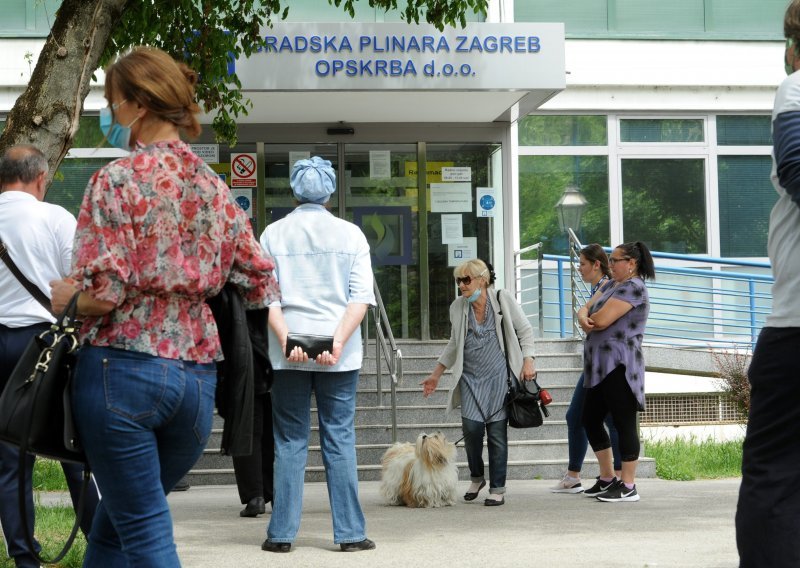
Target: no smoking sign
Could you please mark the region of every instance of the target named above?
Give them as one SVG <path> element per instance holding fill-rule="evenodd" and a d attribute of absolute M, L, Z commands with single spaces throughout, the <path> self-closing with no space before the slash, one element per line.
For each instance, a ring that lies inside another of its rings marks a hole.
<path fill-rule="evenodd" d="M 256 153 L 239 153 L 231 155 L 231 187 L 248 187 L 253 188 L 257 186 L 257 176 Z"/>

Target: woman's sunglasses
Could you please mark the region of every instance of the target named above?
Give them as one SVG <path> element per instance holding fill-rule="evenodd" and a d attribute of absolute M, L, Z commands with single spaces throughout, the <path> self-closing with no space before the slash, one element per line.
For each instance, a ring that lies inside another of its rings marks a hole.
<path fill-rule="evenodd" d="M 462 277 L 456 277 L 455 279 L 457 286 L 462 284 L 462 283 L 467 286 L 469 286 L 472 280 L 472 276 L 466 276 Z"/>

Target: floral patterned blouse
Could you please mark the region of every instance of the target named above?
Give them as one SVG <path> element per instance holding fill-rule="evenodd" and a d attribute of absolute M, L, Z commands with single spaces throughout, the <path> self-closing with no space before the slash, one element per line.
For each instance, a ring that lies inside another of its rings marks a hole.
<path fill-rule="evenodd" d="M 150 354 L 158 357 L 207 363 L 223 358 L 214 317 L 204 300 L 217 294 L 228 280 L 236 285 L 249 308 L 264 307 L 281 298 L 273 273 L 274 263 L 262 250 L 242 209 L 234 202 L 228 188 L 210 168 L 181 141 L 163 141 L 146 146 L 140 144 L 126 157 L 113 161 L 95 173 L 89 182 L 79 213 L 74 246 L 72 275 L 79 289 L 89 292 L 95 299 L 112 302 L 117 306 L 105 316 L 86 317 L 81 330 L 84 340 L 93 345 L 117 348 Z"/>

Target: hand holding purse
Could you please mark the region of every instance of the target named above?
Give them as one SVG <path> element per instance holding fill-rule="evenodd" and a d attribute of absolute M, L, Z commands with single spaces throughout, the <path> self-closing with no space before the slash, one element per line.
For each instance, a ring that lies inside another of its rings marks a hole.
<path fill-rule="evenodd" d="M 287 337 L 286 349 L 285 354 L 288 359 L 292 350 L 298 346 L 308 355 L 309 359 L 314 359 L 325 351 L 333 352 L 333 336 L 324 336 L 309 334 L 289 333 Z"/>

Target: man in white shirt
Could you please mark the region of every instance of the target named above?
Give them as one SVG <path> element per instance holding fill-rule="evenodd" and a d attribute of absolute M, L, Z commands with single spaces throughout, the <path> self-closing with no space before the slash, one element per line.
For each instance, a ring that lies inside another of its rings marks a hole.
<path fill-rule="evenodd" d="M 45 156 L 34 146 L 21 145 L 9 148 L 0 159 L 0 252 L 4 246 L 7 254 L 21 273 L 48 298 L 50 289 L 49 281 L 62 279 L 69 274 L 76 220 L 69 212 L 59 206 L 43 202 L 48 165 Z M 31 338 L 49 327 L 56 318 L 23 285 L 4 262 L 0 262 L 0 389 L 4 388 L 13 369 Z M 19 453 L 17 448 L 0 442 L 0 519 L 8 553 L 18 567 L 39 567 L 26 542 L 18 504 Z M 77 505 L 82 481 L 83 467 L 76 464 L 61 463 L 73 501 Z M 93 482 L 88 492 L 81 528 L 86 535 L 89 531 L 98 500 L 96 487 Z M 27 516 L 33 524 L 34 510 L 31 484 L 34 456 L 28 456 L 25 469 Z M 26 529 L 33 533 L 32 526 Z"/>

